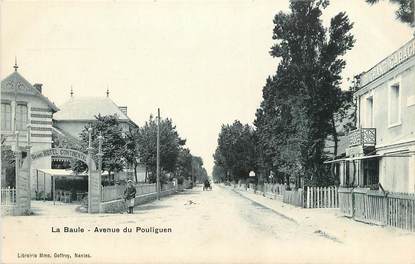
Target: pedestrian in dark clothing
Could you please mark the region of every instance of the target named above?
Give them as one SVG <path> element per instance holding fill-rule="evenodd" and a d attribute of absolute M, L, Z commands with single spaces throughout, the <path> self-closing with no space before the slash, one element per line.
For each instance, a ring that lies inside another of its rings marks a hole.
<path fill-rule="evenodd" d="M 133 213 L 134 204 L 135 200 L 136 190 L 134 186 L 133 185 L 131 180 L 128 180 L 127 185 L 127 187 L 124 192 L 124 196 L 125 202 L 128 207 L 128 213 L 131 214 Z"/>

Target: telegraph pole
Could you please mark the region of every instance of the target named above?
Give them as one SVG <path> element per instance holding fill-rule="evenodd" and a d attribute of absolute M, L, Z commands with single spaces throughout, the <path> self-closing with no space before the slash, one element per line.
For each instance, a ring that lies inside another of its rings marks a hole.
<path fill-rule="evenodd" d="M 414 30 L 415 26 L 415 0 L 413 0 L 413 4 L 412 2 L 413 6 L 412 5 L 413 9 L 413 15 L 412 20 L 413 18 L 412 24 L 413 25 L 411 25 Z M 413 34 L 415 37 L 415 30 Z"/>
<path fill-rule="evenodd" d="M 16 124 L 17 118 L 17 88 L 18 90 L 17 82 L 14 87 L 14 108 L 13 125 L 13 133 L 16 133 L 16 128 L 17 128 Z M 15 70 L 16 73 L 18 68 L 17 62 L 17 58 L 15 55 L 15 65 L 13 67 Z M 16 140 L 17 142 L 17 139 Z"/>
<path fill-rule="evenodd" d="M 157 124 L 157 165 L 156 178 L 157 196 L 157 200 L 161 199 L 160 198 L 160 110 L 158 107 Z"/>
<path fill-rule="evenodd" d="M 413 14 L 412 19 L 412 28 L 415 28 L 415 0 L 412 1 L 412 5 L 413 11 L 412 9 Z M 414 37 L 415 35 L 415 30 L 414 32 Z"/>

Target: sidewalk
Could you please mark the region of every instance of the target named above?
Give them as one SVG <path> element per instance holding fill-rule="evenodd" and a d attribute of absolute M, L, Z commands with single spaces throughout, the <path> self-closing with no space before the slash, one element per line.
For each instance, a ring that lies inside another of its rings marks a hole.
<path fill-rule="evenodd" d="M 315 233 L 319 234 L 335 241 L 346 244 L 352 244 L 361 243 L 365 245 L 369 244 L 373 244 L 373 241 L 387 241 L 391 244 L 396 243 L 403 243 L 409 245 L 415 245 L 415 233 L 408 232 L 400 229 L 372 225 L 355 221 L 355 220 L 342 216 L 339 209 L 328 209 L 324 208 L 316 209 L 308 209 L 297 207 L 284 203 L 280 200 L 275 200 L 265 197 L 261 194 L 256 194 L 227 187 L 228 191 L 233 191 L 272 210 L 277 214 L 296 222 L 298 225 L 305 226 L 315 229 Z"/>

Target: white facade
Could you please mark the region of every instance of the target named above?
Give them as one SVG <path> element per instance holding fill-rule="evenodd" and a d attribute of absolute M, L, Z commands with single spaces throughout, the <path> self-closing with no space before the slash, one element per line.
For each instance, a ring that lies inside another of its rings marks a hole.
<path fill-rule="evenodd" d="M 88 125 L 96 120 L 96 116 L 116 115 L 120 123 L 123 132 L 127 133 L 132 128 L 138 127 L 127 115 L 127 107 L 117 105 L 112 101 L 107 91 L 107 97 L 77 97 L 72 94 L 70 99 L 59 107 L 61 110 L 54 115 L 54 121 L 53 126 L 80 140 L 80 134 Z M 115 173 L 114 177 L 115 181 L 124 180 L 131 175 L 132 167 L 125 172 Z M 145 173 L 139 165 L 137 168 L 137 181 L 144 181 Z M 127 171 L 131 171 L 128 174 Z"/>
<path fill-rule="evenodd" d="M 14 129 L 19 132 L 19 146 L 27 146 L 28 130 L 27 125 L 31 124 L 31 151 L 34 152 L 51 148 L 52 140 L 52 117 L 55 112 L 60 110 L 41 93 L 41 85 L 38 89 L 33 86 L 19 74 L 16 67 L 16 71 L 11 74 L 2 81 L 1 86 L 1 102 L 2 106 L 1 119 L 1 135 L 6 138 L 4 145 L 15 149 L 16 143 L 16 138 L 14 135 Z M 33 161 L 32 166 L 31 175 L 32 197 L 35 197 L 36 183 L 36 169 L 51 169 L 51 158 L 47 157 Z M 2 172 L 2 179 L 5 177 L 4 172 Z"/>
<path fill-rule="evenodd" d="M 370 128 L 376 128 L 376 143 L 374 146 L 375 152 L 367 155 L 377 154 L 379 161 L 379 165 L 378 169 L 379 177 L 379 182 L 385 190 L 397 192 L 415 192 L 415 39 L 414 38 L 390 56 L 362 75 L 362 86 L 355 94 L 358 110 L 358 127 L 363 129 Z M 361 181 L 362 169 L 360 165 L 359 181 Z M 363 155 L 363 148 L 361 153 L 357 155 Z"/>
<path fill-rule="evenodd" d="M 75 138 L 79 138 L 81 132 L 87 125 L 96 120 L 95 116 L 99 115 L 103 116 L 110 115 L 117 115 L 118 118 L 123 131 L 127 132 L 131 126 L 136 127 L 136 124 L 130 120 L 126 113 L 126 107 L 119 107 L 108 97 L 80 97 L 72 96 L 69 100 L 60 106 L 60 111 L 54 115 L 54 126 L 66 132 Z"/>

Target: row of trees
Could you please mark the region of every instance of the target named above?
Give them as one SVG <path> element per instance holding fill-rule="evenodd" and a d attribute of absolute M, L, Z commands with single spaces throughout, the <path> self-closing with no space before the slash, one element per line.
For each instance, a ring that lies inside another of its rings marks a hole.
<path fill-rule="evenodd" d="M 122 128 L 122 125 L 115 115 L 102 116 L 98 114 L 96 121 L 85 127 L 81 133 L 81 144 L 70 144 L 70 142 L 60 142 L 58 138 L 54 138 L 55 147 L 68 147 L 82 151 L 86 151 L 89 139 L 88 129 L 92 127 L 92 145 L 95 156 L 98 150 L 99 138 L 100 134 L 103 138 L 102 150 L 103 154 L 102 161 L 102 169 L 110 174 L 121 171 L 128 168 L 134 169 L 135 180 L 137 181 L 137 170 L 140 165 L 145 166 L 148 182 L 152 183 L 156 181 L 156 169 L 157 157 L 156 150 L 157 128 L 157 121 L 152 115 L 146 123 L 141 127 L 137 127 L 129 126 L 129 129 Z M 160 119 L 160 155 L 161 181 L 166 182 L 169 175 L 178 178 L 180 183 L 183 179 L 196 180 L 201 181 L 207 177 L 207 173 L 203 166 L 202 158 L 192 155 L 189 149 L 185 146 L 186 140 L 181 138 L 170 118 Z M 70 165 L 74 171 L 81 172 L 87 169 L 86 165 L 81 162 L 74 162 Z"/>
<path fill-rule="evenodd" d="M 326 158 L 325 148 L 327 138 L 332 137 L 337 142 L 336 120 L 343 117 L 352 103 L 350 91 L 345 92 L 340 89 L 341 73 L 346 63 L 341 57 L 353 47 L 355 41 L 351 31 L 353 24 L 343 11 L 332 18 L 329 27 L 324 27 L 321 19 L 322 11 L 329 5 L 328 1 L 319 1 L 291 1 L 289 13 L 279 12 L 274 19 L 273 38 L 275 42 L 270 51 L 271 56 L 280 60 L 276 73 L 267 79 L 263 91 L 262 102 L 257 110 L 253 128 L 236 121 L 231 125 L 223 125 L 218 140 L 218 146 L 214 155 L 215 162 L 214 177 L 218 179 L 240 180 L 248 177 L 248 173 L 251 169 L 257 173 L 259 181 L 269 181 L 269 176 L 280 182 L 291 182 L 299 186 L 303 184 L 328 184 L 331 180 L 323 162 Z"/>

